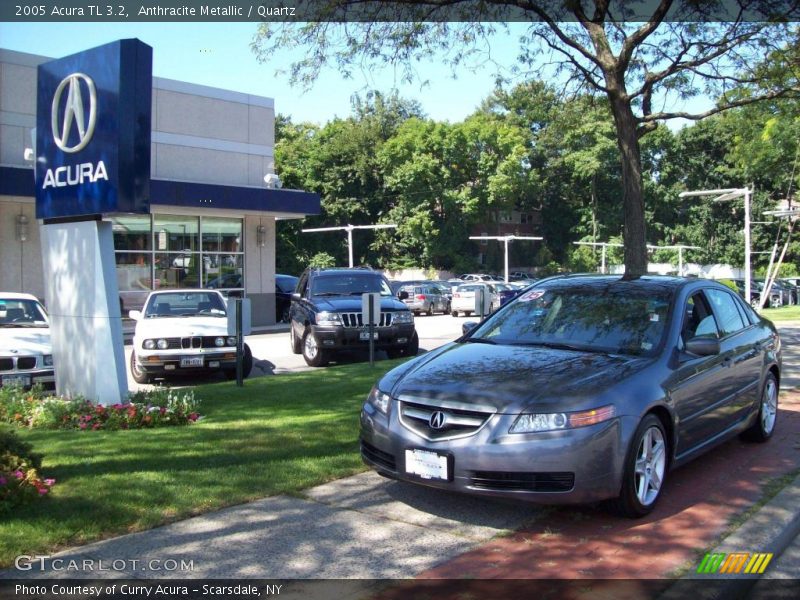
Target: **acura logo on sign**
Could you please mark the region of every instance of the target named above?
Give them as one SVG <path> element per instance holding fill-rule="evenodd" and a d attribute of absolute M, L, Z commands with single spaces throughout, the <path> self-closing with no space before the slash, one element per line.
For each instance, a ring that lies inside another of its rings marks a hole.
<path fill-rule="evenodd" d="M 439 430 L 443 429 L 445 426 L 447 421 L 445 412 L 439 411 L 435 411 L 430 417 L 429 424 L 432 429 Z"/>
<path fill-rule="evenodd" d="M 90 142 L 95 128 L 96 118 L 97 98 L 95 85 L 91 78 L 82 73 L 73 73 L 62 80 L 55 92 L 52 103 L 51 114 L 52 130 L 55 143 L 63 151 L 67 153 L 74 153 L 83 149 Z M 78 138 L 78 143 L 72 146 L 68 145 L 73 125 L 77 126 Z M 87 119 L 85 116 L 82 87 L 89 94 L 89 114 Z M 61 115 L 61 98 L 65 89 L 67 89 L 67 98 Z"/>

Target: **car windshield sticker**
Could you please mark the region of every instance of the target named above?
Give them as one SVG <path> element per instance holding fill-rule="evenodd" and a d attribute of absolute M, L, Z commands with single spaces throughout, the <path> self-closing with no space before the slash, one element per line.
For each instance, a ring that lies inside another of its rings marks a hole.
<path fill-rule="evenodd" d="M 519 297 L 519 301 L 523 301 L 524 302 L 536 300 L 545 294 L 545 290 L 532 290 L 527 292 Z"/>
<path fill-rule="evenodd" d="M 646 351 L 648 351 L 652 349 L 653 345 L 652 343 L 648 342 L 642 342 L 641 344 L 641 348 Z"/>
<path fill-rule="evenodd" d="M 651 313 L 650 315 L 650 319 L 648 319 L 652 322 L 658 322 L 659 320 L 659 315 L 656 313 Z"/>

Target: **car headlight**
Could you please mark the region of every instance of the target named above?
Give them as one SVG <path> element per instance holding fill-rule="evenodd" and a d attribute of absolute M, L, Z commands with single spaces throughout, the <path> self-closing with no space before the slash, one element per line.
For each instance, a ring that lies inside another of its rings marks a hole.
<path fill-rule="evenodd" d="M 44 355 L 43 358 L 43 362 L 44 366 L 48 366 L 49 367 L 53 366 L 53 356 L 51 355 Z"/>
<path fill-rule="evenodd" d="M 413 314 L 409 311 L 403 311 L 399 312 L 396 312 L 392 321 L 397 324 L 408 323 L 412 323 L 414 319 L 413 318 Z"/>
<path fill-rule="evenodd" d="M 599 408 L 585 411 L 568 413 L 524 413 L 520 415 L 510 429 L 508 433 L 532 433 L 548 431 L 572 429 L 592 425 L 603 422 L 612 418 L 617 414 L 614 406 L 609 405 Z"/>
<path fill-rule="evenodd" d="M 317 314 L 316 321 L 317 325 L 326 326 L 336 326 L 341 324 L 341 316 L 337 313 L 322 311 Z"/>
<path fill-rule="evenodd" d="M 237 341 L 236 337 L 228 337 L 227 340 L 227 345 L 230 346 L 236 346 L 237 342 Z"/>
<path fill-rule="evenodd" d="M 387 414 L 389 406 L 391 400 L 391 396 L 379 390 L 377 386 L 374 386 L 367 397 L 367 402 L 369 403 L 382 413 Z"/>
<path fill-rule="evenodd" d="M 148 339 L 143 342 L 143 347 L 144 349 L 148 349 L 150 350 L 155 349 L 156 345 L 156 341 L 152 339 Z"/>
<path fill-rule="evenodd" d="M 168 347 L 168 341 L 165 339 L 160 339 L 157 341 L 157 345 L 158 349 L 167 349 Z"/>
<path fill-rule="evenodd" d="M 215 346 L 219 347 L 223 347 L 225 344 L 225 339 L 222 337 L 219 337 L 215 338 Z"/>

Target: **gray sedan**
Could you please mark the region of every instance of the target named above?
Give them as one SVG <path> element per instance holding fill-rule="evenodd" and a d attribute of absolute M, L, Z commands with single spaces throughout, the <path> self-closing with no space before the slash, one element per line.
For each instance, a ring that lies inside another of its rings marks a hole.
<path fill-rule="evenodd" d="M 608 276 L 569 276 L 543 280 L 456 341 L 412 360 L 387 373 L 372 390 L 361 412 L 361 453 L 366 463 L 386 476 L 425 485 L 475 494 L 520 498 L 545 503 L 583 503 L 610 499 L 618 513 L 640 518 L 654 509 L 669 471 L 738 434 L 756 441 L 767 441 L 775 430 L 782 349 L 776 329 L 727 288 L 711 281 L 652 276 L 629 280 Z"/>

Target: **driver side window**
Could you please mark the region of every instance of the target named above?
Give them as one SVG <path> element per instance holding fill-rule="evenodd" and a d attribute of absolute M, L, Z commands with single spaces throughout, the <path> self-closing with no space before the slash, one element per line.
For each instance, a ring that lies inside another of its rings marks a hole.
<path fill-rule="evenodd" d="M 684 343 L 695 337 L 704 337 L 719 338 L 719 333 L 716 322 L 704 295 L 702 292 L 697 292 L 688 299 L 685 306 L 684 317 L 684 324 L 681 335 L 682 340 Z"/>

